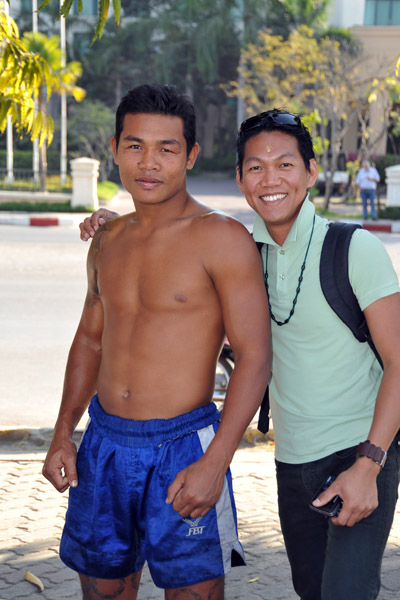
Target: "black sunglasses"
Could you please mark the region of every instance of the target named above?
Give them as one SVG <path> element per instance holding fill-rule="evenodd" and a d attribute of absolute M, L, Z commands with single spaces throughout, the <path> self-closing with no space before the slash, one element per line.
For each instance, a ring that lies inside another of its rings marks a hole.
<path fill-rule="evenodd" d="M 280 112 L 276 110 L 272 110 L 270 111 L 266 111 L 245 120 L 241 125 L 239 131 L 239 135 L 253 129 L 263 127 L 268 120 L 277 124 L 297 126 L 303 126 L 299 116 L 288 112 Z"/>

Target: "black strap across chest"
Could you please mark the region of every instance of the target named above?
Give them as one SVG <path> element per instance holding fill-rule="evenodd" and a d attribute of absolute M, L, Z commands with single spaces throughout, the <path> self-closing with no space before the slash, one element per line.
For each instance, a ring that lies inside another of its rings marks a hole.
<path fill-rule="evenodd" d="M 323 293 L 330 307 L 349 328 L 358 341 L 368 343 L 380 365 L 383 369 L 382 362 L 371 337 L 365 317 L 360 307 L 349 280 L 348 261 L 349 248 L 352 236 L 355 230 L 362 227 L 357 224 L 335 222 L 330 225 L 324 240 L 320 260 L 320 282 Z M 267 387 L 260 409 L 258 428 L 262 433 L 267 433 L 269 426 L 269 388 Z M 261 242 L 255 242 L 260 253 L 264 244 Z"/>

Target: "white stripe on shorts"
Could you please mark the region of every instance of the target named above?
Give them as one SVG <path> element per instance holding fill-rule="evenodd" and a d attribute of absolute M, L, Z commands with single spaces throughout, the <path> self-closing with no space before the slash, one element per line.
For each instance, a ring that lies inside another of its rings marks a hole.
<path fill-rule="evenodd" d="M 237 537 L 235 523 L 229 491 L 226 476 L 224 477 L 224 485 L 220 496 L 215 506 L 216 510 L 218 529 L 225 573 L 231 571 L 232 561 L 232 550 L 234 550 L 244 559 L 244 555 L 242 547 Z M 207 427 L 197 431 L 203 451 L 204 453 L 215 436 L 213 424 Z"/>

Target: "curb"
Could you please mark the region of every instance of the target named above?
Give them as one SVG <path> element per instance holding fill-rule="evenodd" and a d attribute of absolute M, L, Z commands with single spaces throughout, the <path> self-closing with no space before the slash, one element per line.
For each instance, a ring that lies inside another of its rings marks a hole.
<path fill-rule="evenodd" d="M 382 232 L 395 233 L 400 233 L 400 221 L 394 221 L 387 223 L 379 223 L 363 222 L 362 224 L 364 229 L 373 232 L 378 231 Z"/>
<path fill-rule="evenodd" d="M 342 217 L 344 218 L 334 220 L 345 222 L 361 224 L 360 225 L 366 230 L 373 232 L 400 233 L 400 221 L 390 221 L 386 220 L 378 221 L 366 221 L 362 219 L 346 219 L 346 217 Z"/>
<path fill-rule="evenodd" d="M 61 215 L 52 216 L 46 215 L 41 215 L 37 213 L 30 214 L 26 213 L 21 214 L 11 213 L 0 213 L 0 225 L 35 226 L 39 227 L 70 226 L 78 226 L 81 221 L 90 213 L 81 213 Z M 335 220 L 355 223 L 359 223 L 365 229 L 372 232 L 400 233 L 400 220 L 394 221 L 383 220 L 381 221 L 365 221 L 362 219 L 347 219 L 345 217 Z"/>
<path fill-rule="evenodd" d="M 75 226 L 79 224 L 84 217 L 83 214 L 70 215 L 66 216 L 56 216 L 52 217 L 48 216 L 40 216 L 36 214 L 31 216 L 27 214 L 6 214 L 2 215 L 0 214 L 0 225 L 34 226 L 38 226 L 42 227 L 49 226 Z"/>

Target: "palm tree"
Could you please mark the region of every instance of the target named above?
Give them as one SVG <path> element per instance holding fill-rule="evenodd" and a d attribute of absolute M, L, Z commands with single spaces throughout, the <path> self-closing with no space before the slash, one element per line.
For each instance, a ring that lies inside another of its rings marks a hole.
<path fill-rule="evenodd" d="M 286 39 L 290 32 L 296 30 L 300 25 L 305 25 L 311 28 L 317 32 L 326 28 L 327 24 L 327 12 L 332 0 L 267 0 L 269 20 L 268 26 L 273 30 L 274 34 L 281 34 Z"/>
<path fill-rule="evenodd" d="M 42 58 L 47 68 L 41 72 L 41 77 L 38 86 L 37 94 L 38 106 L 38 114 L 46 114 L 48 101 L 52 93 L 60 93 L 64 92 L 68 95 L 72 95 L 77 102 L 81 101 L 85 96 L 85 91 L 81 88 L 75 85 L 76 81 L 82 75 L 82 69 L 80 63 L 76 62 L 67 63 L 63 68 L 62 63 L 62 53 L 58 36 L 48 37 L 41 33 L 26 32 L 22 38 L 22 43 L 26 50 Z M 47 145 L 43 139 L 39 147 L 39 163 L 40 189 L 45 191 L 46 187 L 47 163 Z M 48 138 L 48 142 L 52 141 Z"/>

